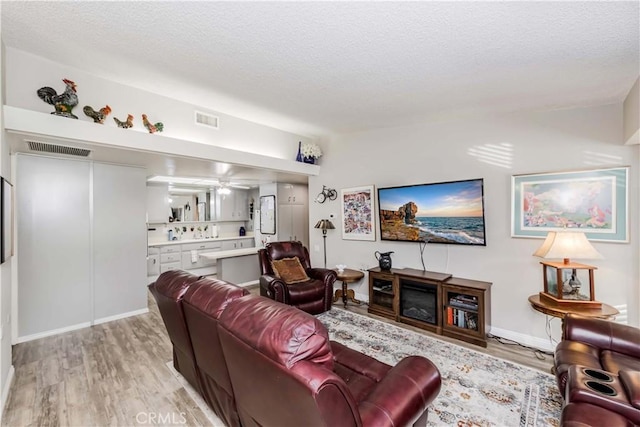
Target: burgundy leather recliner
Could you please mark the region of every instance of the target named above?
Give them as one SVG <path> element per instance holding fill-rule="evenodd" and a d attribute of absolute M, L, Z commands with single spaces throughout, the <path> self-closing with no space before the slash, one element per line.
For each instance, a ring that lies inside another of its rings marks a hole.
<path fill-rule="evenodd" d="M 258 296 L 249 295 L 230 302 L 220 316 L 219 335 L 235 396 L 242 426 L 307 426 L 404 426 L 416 423 L 426 424 L 427 408 L 440 391 L 441 381 L 439 370 L 426 358 L 415 356 L 407 357 L 392 367 L 337 343 L 330 341 L 325 327 L 314 317 L 295 308 Z"/>
<path fill-rule="evenodd" d="M 233 392 L 225 360 L 218 336 L 218 318 L 230 302 L 250 293 L 247 290 L 220 280 L 208 279 L 203 279 L 191 284 L 185 295 L 183 301 L 184 313 L 192 344 L 196 362 L 200 375 L 202 394 L 206 402 L 223 421 L 227 426 L 236 427 L 241 425 L 237 411 Z"/>
<path fill-rule="evenodd" d="M 331 309 L 333 294 L 333 286 L 336 279 L 336 274 L 333 270 L 321 268 L 311 268 L 308 250 L 301 242 L 286 241 L 268 243 L 265 248 L 258 251 L 259 262 L 261 270 L 260 285 L 260 294 L 279 302 L 296 307 L 311 314 L 319 314 Z M 287 284 L 275 275 L 271 262 L 278 259 L 297 257 L 311 280 L 301 283 Z"/>
<path fill-rule="evenodd" d="M 581 426 L 623 426 L 627 427 L 640 425 L 640 329 L 602 319 L 588 318 L 569 313 L 563 320 L 563 340 L 556 346 L 555 357 L 555 370 L 558 387 L 565 400 L 565 405 L 562 412 L 561 425 L 566 427 Z M 602 371 L 602 379 L 584 374 L 591 371 L 597 374 Z M 615 389 L 611 395 L 607 394 L 607 387 Z M 590 387 L 586 382 L 592 382 Z"/>
<path fill-rule="evenodd" d="M 193 348 L 184 317 L 182 300 L 187 290 L 191 284 L 199 280 L 198 276 L 179 270 L 172 270 L 161 274 L 156 281 L 147 286 L 157 302 L 158 308 L 173 346 L 173 365 L 196 390 L 201 391 L 199 373 L 193 352 Z"/>
<path fill-rule="evenodd" d="M 588 318 L 573 314 L 568 314 L 563 321 L 563 339 L 556 347 L 554 362 L 557 382 L 560 392 L 564 396 L 567 379 L 567 372 L 573 364 L 610 372 L 617 376 L 620 370 L 640 371 L 640 329 L 602 319 Z"/>

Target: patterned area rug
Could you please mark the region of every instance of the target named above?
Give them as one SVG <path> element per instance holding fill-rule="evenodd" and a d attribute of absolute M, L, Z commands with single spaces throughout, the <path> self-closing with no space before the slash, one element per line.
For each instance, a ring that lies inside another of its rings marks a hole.
<path fill-rule="evenodd" d="M 331 339 L 393 366 L 407 355 L 420 355 L 428 358 L 439 368 L 442 378 L 442 389 L 430 408 L 428 426 L 559 426 L 562 401 L 553 376 L 536 370 L 443 341 L 365 316 L 335 308 L 316 317 L 328 328 Z"/>

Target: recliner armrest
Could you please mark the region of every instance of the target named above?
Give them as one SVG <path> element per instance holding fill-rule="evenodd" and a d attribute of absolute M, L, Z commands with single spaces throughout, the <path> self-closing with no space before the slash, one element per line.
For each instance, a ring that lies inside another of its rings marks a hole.
<path fill-rule="evenodd" d="M 640 329 L 627 325 L 616 323 L 608 320 L 584 317 L 573 314 L 568 314 L 565 318 L 563 324 L 563 339 L 573 341 L 589 344 L 597 348 L 609 350 L 635 357 L 640 358 Z"/>
<path fill-rule="evenodd" d="M 627 395 L 628 400 L 633 407 L 640 409 L 640 371 L 620 370 L 619 375 L 620 379 Z"/>
<path fill-rule="evenodd" d="M 361 401 L 359 405 L 360 413 L 363 425 L 387 426 L 410 425 L 420 418 L 438 394 L 441 387 L 441 376 L 436 366 L 426 358 L 419 356 L 410 356 L 403 359 L 387 373 L 366 398 Z"/>
<path fill-rule="evenodd" d="M 274 299 L 278 301 L 288 301 L 288 294 L 286 285 L 284 281 L 280 279 L 273 275 L 266 274 L 261 276 L 259 280 L 261 289 L 261 291 L 264 291 L 269 298 Z"/>
<path fill-rule="evenodd" d="M 311 268 L 306 270 L 307 275 L 312 279 L 323 281 L 327 285 L 333 285 L 337 278 L 335 271 L 329 269 L 321 268 Z"/>

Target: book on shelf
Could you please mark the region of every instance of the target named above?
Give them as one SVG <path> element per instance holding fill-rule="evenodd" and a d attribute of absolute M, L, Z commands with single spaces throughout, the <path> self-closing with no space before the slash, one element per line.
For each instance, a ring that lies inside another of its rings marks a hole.
<path fill-rule="evenodd" d="M 466 310 L 456 308 L 450 305 L 447 309 L 447 324 L 450 325 L 465 329 L 478 330 L 478 317 L 477 313 L 470 312 Z"/>
<path fill-rule="evenodd" d="M 449 300 L 449 305 L 460 308 L 473 310 L 477 310 L 478 306 L 477 299 L 474 301 L 470 299 L 466 299 L 460 298 L 459 294 L 458 296 L 452 297 Z"/>

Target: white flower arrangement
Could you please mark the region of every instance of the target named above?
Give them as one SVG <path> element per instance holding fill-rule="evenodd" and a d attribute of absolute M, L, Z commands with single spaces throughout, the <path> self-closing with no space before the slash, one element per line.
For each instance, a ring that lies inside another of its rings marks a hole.
<path fill-rule="evenodd" d="M 301 152 L 304 157 L 312 157 L 318 159 L 321 155 L 322 157 L 322 152 L 319 146 L 313 143 L 306 142 L 301 145 Z"/>

